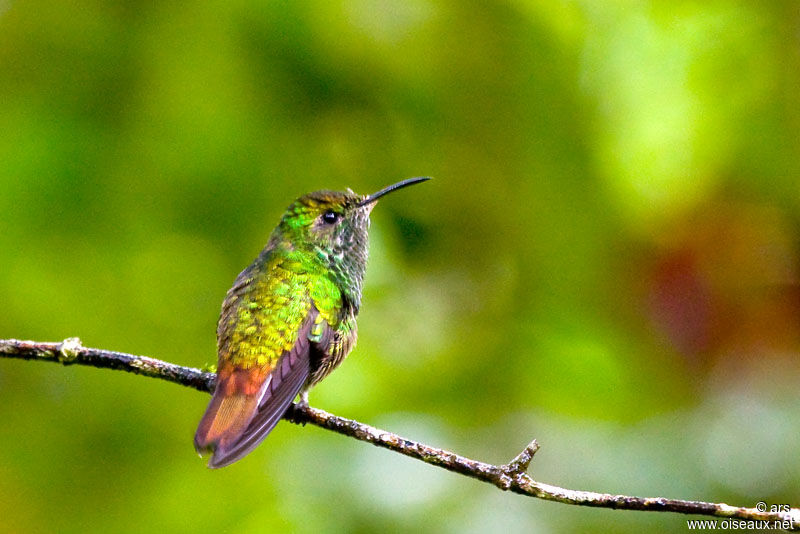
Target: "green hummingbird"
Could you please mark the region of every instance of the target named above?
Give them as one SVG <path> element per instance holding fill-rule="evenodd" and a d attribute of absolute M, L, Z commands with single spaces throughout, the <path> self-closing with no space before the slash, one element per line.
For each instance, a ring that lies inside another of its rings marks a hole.
<path fill-rule="evenodd" d="M 369 214 L 379 198 L 400 188 L 426 181 L 428 176 L 403 180 L 366 197 L 353 192 L 317 191 L 299 198 L 289 206 L 262 252 L 236 279 L 223 302 L 217 329 L 218 362 L 216 387 L 209 405 L 199 424 L 194 440 L 198 453 L 213 451 L 208 467 L 219 468 L 237 461 L 254 449 L 276 425 L 294 398 L 300 393 L 302 403 L 306 404 L 309 389 L 329 374 L 353 349 L 357 336 L 356 318 L 360 308 L 363 279 L 368 255 Z"/>

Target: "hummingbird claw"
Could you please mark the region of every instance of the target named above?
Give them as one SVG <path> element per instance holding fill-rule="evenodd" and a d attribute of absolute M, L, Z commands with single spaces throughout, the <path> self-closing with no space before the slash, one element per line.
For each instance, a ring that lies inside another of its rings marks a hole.
<path fill-rule="evenodd" d="M 309 407 L 308 394 L 309 394 L 308 390 L 303 390 L 299 395 L 299 400 L 297 404 L 300 408 L 306 409 Z"/>
<path fill-rule="evenodd" d="M 295 409 L 304 410 L 309 409 L 308 393 L 308 389 L 302 391 L 299 395 L 299 400 L 295 404 Z M 303 420 L 300 424 L 303 426 L 307 423 Z"/>

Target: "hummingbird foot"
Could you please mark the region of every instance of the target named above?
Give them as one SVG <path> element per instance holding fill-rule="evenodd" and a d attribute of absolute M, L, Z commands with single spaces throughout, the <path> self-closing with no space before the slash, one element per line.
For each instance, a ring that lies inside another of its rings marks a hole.
<path fill-rule="evenodd" d="M 294 410 L 305 410 L 309 408 L 308 394 L 308 390 L 304 388 L 299 394 L 299 400 L 295 403 Z M 306 421 L 301 421 L 300 424 L 305 427 Z"/>
<path fill-rule="evenodd" d="M 299 400 L 297 403 L 298 408 L 306 409 L 309 407 L 308 394 L 308 390 L 304 390 L 300 392 L 299 396 Z"/>

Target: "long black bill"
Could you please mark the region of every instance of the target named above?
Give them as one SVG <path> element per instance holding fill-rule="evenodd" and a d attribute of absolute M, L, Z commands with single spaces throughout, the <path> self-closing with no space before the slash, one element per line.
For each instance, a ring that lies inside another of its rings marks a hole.
<path fill-rule="evenodd" d="M 426 181 L 432 179 L 429 177 L 415 177 L 413 178 L 409 178 L 388 186 L 373 194 L 368 196 L 357 204 L 359 208 L 377 201 L 381 197 L 389 193 L 405 187 Z"/>

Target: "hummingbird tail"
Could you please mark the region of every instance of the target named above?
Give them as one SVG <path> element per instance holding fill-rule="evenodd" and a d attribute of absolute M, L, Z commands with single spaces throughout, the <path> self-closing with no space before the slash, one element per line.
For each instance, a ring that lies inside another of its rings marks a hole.
<path fill-rule="evenodd" d="M 269 381 L 268 377 L 259 375 L 252 370 L 226 368 L 220 371 L 218 375 L 218 383 L 211 401 L 204 415 L 199 424 L 194 440 L 196 450 L 201 453 L 212 451 L 223 448 L 243 434 L 256 412 L 258 404 Z"/>

